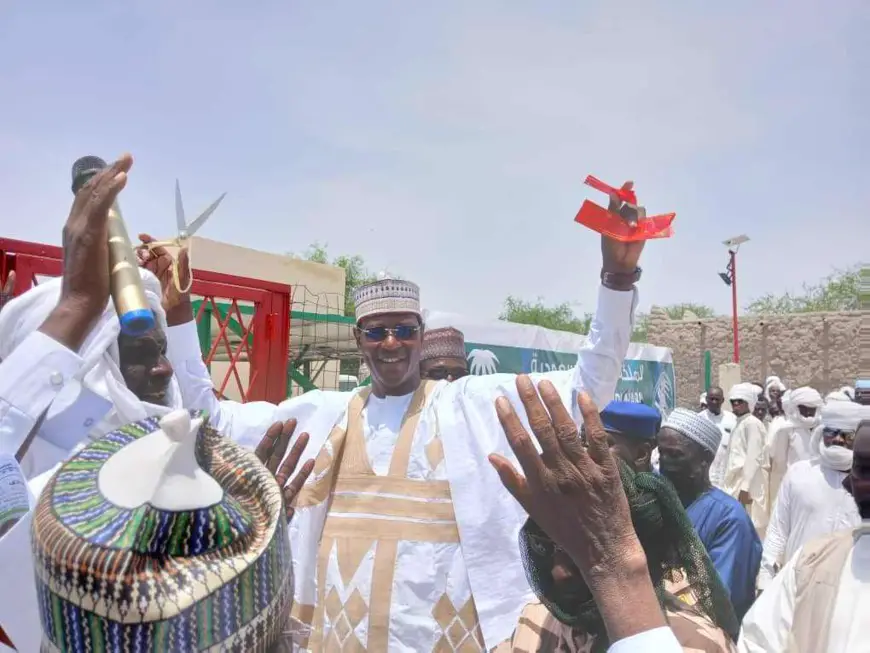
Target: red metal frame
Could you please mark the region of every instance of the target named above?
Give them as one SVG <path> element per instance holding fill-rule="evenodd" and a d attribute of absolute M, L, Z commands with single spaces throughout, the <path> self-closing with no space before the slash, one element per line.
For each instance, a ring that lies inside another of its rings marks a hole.
<path fill-rule="evenodd" d="M 218 315 L 215 299 L 228 300 L 234 313 L 223 320 L 218 317 L 220 331 L 205 359 L 209 363 L 222 344 L 230 360 L 230 367 L 217 391 L 222 395 L 231 379 L 235 380 L 244 401 L 262 400 L 277 403 L 286 398 L 291 296 L 292 290 L 290 285 L 203 270 L 195 270 L 191 293 L 203 297 L 197 320 L 202 316 L 204 307 L 208 304 L 214 308 L 213 315 Z M 0 238 L 0 284 L 10 270 L 16 270 L 15 296 L 37 284 L 37 275 L 58 276 L 63 272 L 63 250 L 59 247 L 8 239 Z M 233 349 L 226 335 L 229 318 L 234 317 L 240 324 L 245 325 L 237 305 L 239 301 L 254 303 L 254 313 L 237 347 Z M 250 365 L 248 385 L 246 389 L 235 366 L 244 352 Z M 248 343 L 248 336 L 252 336 L 253 343 Z"/>

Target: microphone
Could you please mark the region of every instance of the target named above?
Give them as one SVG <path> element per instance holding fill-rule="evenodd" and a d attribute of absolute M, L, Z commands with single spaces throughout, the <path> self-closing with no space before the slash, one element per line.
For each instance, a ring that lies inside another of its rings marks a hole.
<path fill-rule="evenodd" d="M 137 262 L 118 204 L 117 199 L 109 210 L 108 217 L 108 247 L 110 282 L 110 291 L 123 333 L 132 336 L 140 336 L 154 328 L 155 324 L 154 315 L 145 297 Z M 104 160 L 95 156 L 86 156 L 77 160 L 72 167 L 72 190 L 75 195 L 89 179 L 108 166 Z"/>

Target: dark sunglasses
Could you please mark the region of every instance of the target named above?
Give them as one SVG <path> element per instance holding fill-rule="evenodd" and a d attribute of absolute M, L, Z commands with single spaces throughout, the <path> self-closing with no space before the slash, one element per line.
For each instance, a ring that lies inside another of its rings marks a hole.
<path fill-rule="evenodd" d="M 405 341 L 413 339 L 420 331 L 420 327 L 415 325 L 400 325 L 394 328 L 386 327 L 373 327 L 361 330 L 368 341 L 375 342 L 383 342 L 389 335 L 393 335 L 396 339 Z"/>
<path fill-rule="evenodd" d="M 426 377 L 431 380 L 443 380 L 449 377 L 455 381 L 468 375 L 468 371 L 463 368 L 451 368 L 437 367 L 431 369 L 426 373 Z"/>
<path fill-rule="evenodd" d="M 840 436 L 846 443 L 854 443 L 856 436 L 856 431 L 851 431 L 829 428 L 823 428 L 823 437 L 826 439 L 831 440 Z"/>

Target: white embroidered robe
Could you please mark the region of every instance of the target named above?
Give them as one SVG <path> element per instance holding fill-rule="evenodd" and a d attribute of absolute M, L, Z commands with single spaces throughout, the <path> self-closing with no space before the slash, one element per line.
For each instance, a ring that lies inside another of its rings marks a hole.
<path fill-rule="evenodd" d="M 299 651 L 339 650 L 402 651 L 472 651 L 492 648 L 511 636 L 521 610 L 534 597 L 525 579 L 517 537 L 526 515 L 501 484 L 486 458 L 493 451 L 514 459 L 494 411 L 495 398 L 508 396 L 524 421 L 525 414 L 516 392 L 515 375 L 496 374 L 434 384 L 418 416 L 413 432 L 401 429 L 400 420 L 414 400 L 411 395 L 369 399 L 360 406 L 360 389 L 349 393 L 314 391 L 275 406 L 215 401 L 208 373 L 200 358 L 193 324 L 169 328 L 169 352 L 187 407 L 208 409 L 218 430 L 253 448 L 272 421 L 297 418 L 297 433 L 307 432 L 311 436 L 304 458 L 317 457 L 316 471 L 307 484 L 290 528 L 296 584 L 294 613 Z M 577 419 L 576 394 L 583 389 L 602 408 L 612 399 L 630 339 L 635 294 L 601 289 L 595 319 L 575 369 L 532 376 L 533 380 L 550 379 Z M 328 464 L 343 433 L 347 433 L 340 466 Z M 334 469 L 335 489 L 321 480 Z M 304 631 L 306 622 L 315 626 L 310 634 Z M 444 460 L 439 460 L 439 440 Z"/>

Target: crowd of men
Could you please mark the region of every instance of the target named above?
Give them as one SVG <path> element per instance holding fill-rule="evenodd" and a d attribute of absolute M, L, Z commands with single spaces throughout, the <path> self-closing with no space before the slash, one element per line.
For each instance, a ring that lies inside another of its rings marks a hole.
<path fill-rule="evenodd" d="M 809 388 L 788 389 L 774 376 L 762 386 L 745 383 L 706 391 L 701 412 L 679 408 L 664 417 L 653 407 L 612 400 L 629 343 L 644 244 L 603 239 L 598 307 L 575 369 L 536 375 L 469 375 L 462 334 L 451 328 L 426 331 L 416 284 L 385 278 L 355 291 L 356 338 L 372 383 L 350 392 L 313 391 L 277 404 L 219 400 L 201 355 L 183 256 L 180 275 L 174 275 L 171 254 L 141 235 L 140 277 L 158 327 L 139 337 L 123 333 L 109 295 L 106 212 L 126 183 L 133 159 L 125 155 L 78 191 L 64 229 L 64 274 L 10 300 L 0 311 L 0 644 L 24 651 L 427 651 L 802 652 L 867 651 L 868 601 L 870 506 L 870 407 L 847 389 L 824 398 Z M 608 209 L 632 221 L 640 210 L 613 196 Z"/>

